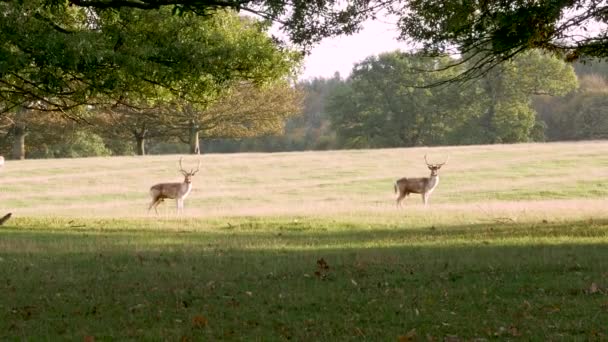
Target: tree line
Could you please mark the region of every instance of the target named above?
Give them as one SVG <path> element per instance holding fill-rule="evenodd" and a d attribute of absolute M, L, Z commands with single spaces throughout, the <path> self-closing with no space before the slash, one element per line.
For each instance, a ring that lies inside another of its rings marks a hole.
<path fill-rule="evenodd" d="M 234 11 L 218 9 L 207 17 L 191 12 L 178 13 L 168 6 L 153 10 L 133 8 L 105 9 L 74 6 L 46 6 L 44 1 L 33 0 L 22 2 L 0 2 L 0 132 L 4 137 L 0 144 L 1 152 L 17 159 L 28 157 L 70 157 L 94 155 L 146 154 L 152 140 L 177 146 L 177 142 L 187 142 L 192 153 L 198 153 L 200 138 L 220 138 L 243 137 L 279 132 L 282 128 L 284 119 L 299 112 L 301 96 L 292 83 L 303 57 L 300 52 L 281 44 L 268 33 L 270 22 L 239 15 Z"/>
<path fill-rule="evenodd" d="M 157 1 L 33 0 L 0 2 L 0 150 L 14 158 L 136 154 L 177 152 L 324 149 L 512 142 L 605 137 L 604 77 L 584 63 L 573 66 L 563 63 L 605 56 L 605 43 L 596 35 L 577 41 L 558 40 L 563 33 L 590 20 L 604 21 L 605 4 L 559 3 L 474 3 L 458 1 L 434 2 L 365 1 L 336 6 L 338 0 L 288 3 L 273 0 L 226 2 Z M 401 38 L 414 40 L 422 45 L 418 53 L 389 52 L 368 58 L 356 65 L 348 78 L 337 77 L 293 83 L 302 60 L 302 53 L 322 38 L 357 31 L 364 20 L 376 17 L 381 10 L 399 17 Z M 296 48 L 267 33 L 272 20 L 280 24 Z M 567 24 L 556 28 L 554 23 L 572 8 L 580 9 Z M 451 48 L 456 48 L 459 59 L 448 57 Z M 259 19 L 243 16 L 243 12 L 257 14 Z"/>
<path fill-rule="evenodd" d="M 598 139 L 608 139 L 607 93 L 608 89 L 608 63 L 597 61 L 570 64 L 537 50 L 523 54 L 512 61 L 502 64 L 482 77 L 463 84 L 448 84 L 437 87 L 417 87 L 416 83 L 431 82 L 451 77 L 460 71 L 449 68 L 444 72 L 423 73 L 413 72 L 422 68 L 438 68 L 454 60 L 430 58 L 396 51 L 370 57 L 356 65 L 349 77 L 343 78 L 338 74 L 328 78 L 318 78 L 301 82 L 300 86 L 305 95 L 302 115 L 287 119 L 285 134 L 280 136 L 235 140 L 213 140 L 209 142 L 210 150 L 217 152 L 314 150 L 335 149 L 506 143 Z"/>
<path fill-rule="evenodd" d="M 328 78 L 318 78 L 293 84 L 278 82 L 262 88 L 246 82 L 240 83 L 202 110 L 188 103 L 152 106 L 141 109 L 134 106 L 116 105 L 100 109 L 90 108 L 82 116 L 86 121 L 71 120 L 62 115 L 40 115 L 34 111 L 21 111 L 12 116 L 14 123 L 5 135 L 4 150 L 12 149 L 14 158 L 22 156 L 27 135 L 29 157 L 67 157 L 159 153 L 239 152 L 256 151 L 283 151 L 502 143 L 608 138 L 607 91 L 608 64 L 600 62 L 571 65 L 538 50 L 533 50 L 501 65 L 482 77 L 464 85 L 452 84 L 428 88 L 422 85 L 451 77 L 460 70 L 443 67 L 455 62 L 448 57 L 436 58 L 396 51 L 369 57 L 354 66 L 350 76 L 344 79 L 338 74 Z"/>

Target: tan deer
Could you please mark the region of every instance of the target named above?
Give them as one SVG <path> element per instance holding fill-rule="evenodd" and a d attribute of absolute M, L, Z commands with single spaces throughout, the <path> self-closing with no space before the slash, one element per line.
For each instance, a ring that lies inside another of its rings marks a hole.
<path fill-rule="evenodd" d="M 188 196 L 192 189 L 192 185 L 191 178 L 200 170 L 200 159 L 196 170 L 192 169 L 189 171 L 184 170 L 182 166 L 182 159 L 181 157 L 179 163 L 180 171 L 184 176 L 184 180 L 181 184 L 177 182 L 173 183 L 160 183 L 155 185 L 150 188 L 150 194 L 152 198 L 152 202 L 149 206 L 148 211 L 153 207 L 158 215 L 157 206 L 166 199 L 176 199 L 177 213 L 183 212 L 184 206 L 184 199 Z"/>
<path fill-rule="evenodd" d="M 429 164 L 425 154 L 424 158 L 428 168 L 431 172 L 430 177 L 416 178 L 402 178 L 396 181 L 394 185 L 395 194 L 399 193 L 396 201 L 397 207 L 401 206 L 401 202 L 405 197 L 411 193 L 416 193 L 421 194 L 424 205 L 426 206 L 429 200 L 431 194 L 437 186 L 439 182 L 438 170 L 444 165 L 446 164 L 449 158 L 445 162 L 438 164 Z"/>

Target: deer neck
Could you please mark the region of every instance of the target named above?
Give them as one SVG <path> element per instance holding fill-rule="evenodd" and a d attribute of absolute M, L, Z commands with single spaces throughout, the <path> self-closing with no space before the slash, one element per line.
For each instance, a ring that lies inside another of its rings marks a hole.
<path fill-rule="evenodd" d="M 183 182 L 181 186 L 181 189 L 182 197 L 186 197 L 191 191 L 192 189 L 192 185 L 191 181 L 190 183 Z"/>
<path fill-rule="evenodd" d="M 437 175 L 431 175 L 428 179 L 426 190 L 428 192 L 432 192 L 439 182 L 439 176 Z"/>

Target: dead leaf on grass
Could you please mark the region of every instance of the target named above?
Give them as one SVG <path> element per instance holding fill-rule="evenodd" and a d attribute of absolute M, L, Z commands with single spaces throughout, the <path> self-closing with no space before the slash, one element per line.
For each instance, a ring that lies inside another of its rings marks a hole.
<path fill-rule="evenodd" d="M 508 330 L 512 337 L 517 337 L 521 336 L 521 334 L 517 328 L 518 327 L 512 326 L 510 326 Z"/>
<path fill-rule="evenodd" d="M 398 342 L 404 342 L 415 341 L 417 336 L 417 333 L 415 328 L 413 328 L 404 335 L 400 335 L 398 338 Z"/>
<path fill-rule="evenodd" d="M 84 336 L 84 342 L 95 342 L 95 337 L 90 335 L 86 335 L 88 336 Z"/>
<path fill-rule="evenodd" d="M 198 315 L 193 317 L 192 322 L 193 327 L 198 328 L 203 328 L 207 326 L 208 324 L 208 319 L 205 317 L 201 315 Z"/>
<path fill-rule="evenodd" d="M 590 286 L 587 292 L 590 294 L 594 294 L 600 292 L 600 289 L 598 285 L 594 282 L 590 285 Z"/>

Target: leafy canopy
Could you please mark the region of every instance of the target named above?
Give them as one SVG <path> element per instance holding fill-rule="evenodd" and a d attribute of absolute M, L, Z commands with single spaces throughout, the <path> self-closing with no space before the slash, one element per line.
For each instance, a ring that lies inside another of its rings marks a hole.
<path fill-rule="evenodd" d="M 176 96 L 191 102 L 206 103 L 224 88 L 244 79 L 257 84 L 269 82 L 293 73 L 301 58 L 300 54 L 281 47 L 266 34 L 267 24 L 241 17 L 231 11 L 216 11 L 213 16 L 199 16 L 190 12 L 176 16 L 169 7 L 151 10 L 124 7 L 116 9 L 105 9 L 70 6 L 42 7 L 38 0 L 20 2 L 0 2 L 0 67 L 0 113 L 21 106 L 45 110 L 65 110 L 85 104 L 115 104 L 127 98 L 145 99 L 166 96 Z"/>
<path fill-rule="evenodd" d="M 465 55 L 476 61 L 458 79 L 468 79 L 480 76 L 495 66 L 527 50 L 538 48 L 558 53 L 568 61 L 586 57 L 608 58 L 608 33 L 600 28 L 608 22 L 608 4 L 601 0 L 541 0 L 537 1 L 521 0 L 508 1 L 500 0 L 362 0 L 352 1 L 330 0 L 94 0 L 45 0 L 47 4 L 58 6 L 71 6 L 87 8 L 118 8 L 129 7 L 145 9 L 168 7 L 179 13 L 192 12 L 204 15 L 211 15 L 220 8 L 229 8 L 258 15 L 280 23 L 292 42 L 306 47 L 325 37 L 356 32 L 365 19 L 374 18 L 384 13 L 393 14 L 397 19 L 401 38 L 419 43 L 427 53 L 443 53 L 450 52 Z"/>

